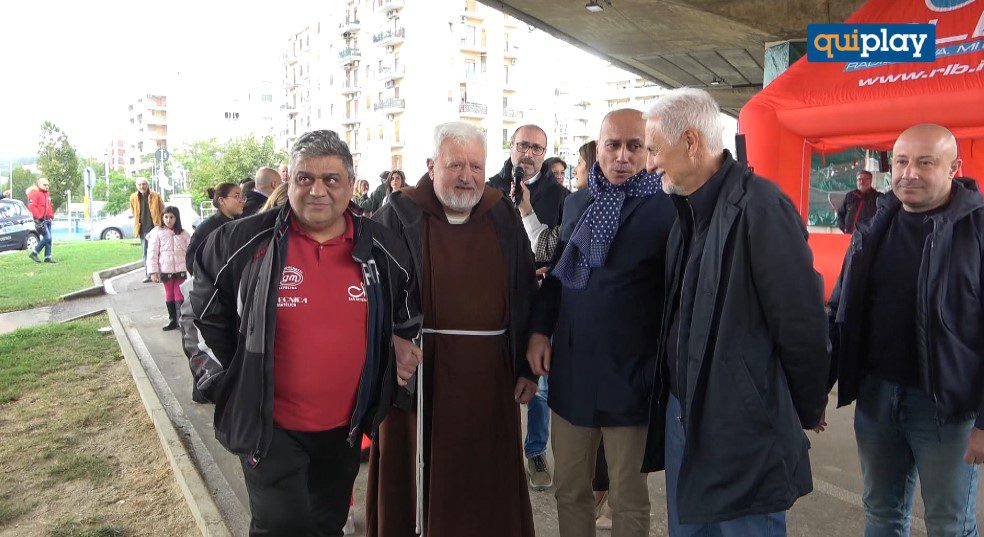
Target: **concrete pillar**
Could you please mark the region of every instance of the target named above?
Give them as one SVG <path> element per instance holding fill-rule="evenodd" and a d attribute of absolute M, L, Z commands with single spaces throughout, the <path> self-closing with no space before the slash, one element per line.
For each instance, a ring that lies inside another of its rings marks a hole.
<path fill-rule="evenodd" d="M 766 44 L 764 67 L 763 87 L 767 86 L 791 65 L 800 58 L 806 55 L 807 43 L 803 40 L 791 40 L 789 41 L 772 42 Z"/>

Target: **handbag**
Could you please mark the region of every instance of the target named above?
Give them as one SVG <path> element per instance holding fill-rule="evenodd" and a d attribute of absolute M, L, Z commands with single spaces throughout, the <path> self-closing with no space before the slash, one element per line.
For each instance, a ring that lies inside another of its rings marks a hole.
<path fill-rule="evenodd" d="M 47 234 L 47 228 L 45 219 L 41 219 L 35 218 L 34 221 L 35 232 L 40 235 L 44 235 Z"/>

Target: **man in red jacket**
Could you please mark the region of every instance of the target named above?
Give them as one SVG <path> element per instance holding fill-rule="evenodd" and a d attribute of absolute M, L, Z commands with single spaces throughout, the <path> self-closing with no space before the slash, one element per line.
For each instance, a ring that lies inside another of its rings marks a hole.
<path fill-rule="evenodd" d="M 45 251 L 44 263 L 58 263 L 51 255 L 52 243 L 51 226 L 54 214 L 53 206 L 50 199 L 49 182 L 48 178 L 40 177 L 36 183 L 36 189 L 32 189 L 28 194 L 28 201 L 27 205 L 34 219 L 35 228 L 40 239 L 36 247 L 28 256 L 37 263 L 43 262 L 37 257 L 43 247 Z"/>

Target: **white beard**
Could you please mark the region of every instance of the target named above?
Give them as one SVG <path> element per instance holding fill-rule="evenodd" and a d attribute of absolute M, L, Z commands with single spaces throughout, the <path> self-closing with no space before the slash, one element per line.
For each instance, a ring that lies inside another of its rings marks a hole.
<path fill-rule="evenodd" d="M 439 200 L 445 208 L 455 212 L 469 212 L 481 199 L 483 191 L 479 189 L 475 189 L 472 193 L 466 193 L 456 194 L 452 186 L 449 192 L 434 189 Z"/>

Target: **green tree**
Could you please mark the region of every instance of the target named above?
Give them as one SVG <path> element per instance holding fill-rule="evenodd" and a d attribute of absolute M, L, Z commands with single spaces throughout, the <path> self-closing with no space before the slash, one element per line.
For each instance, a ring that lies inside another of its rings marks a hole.
<path fill-rule="evenodd" d="M 78 192 L 80 198 L 82 191 L 82 180 L 79 170 L 79 160 L 74 149 L 69 142 L 67 135 L 54 124 L 47 121 L 43 123 L 38 155 L 38 165 L 43 176 L 49 179 L 52 204 L 57 210 L 66 200 L 66 190 Z"/>
<path fill-rule="evenodd" d="M 278 151 L 272 137 L 266 137 L 261 140 L 254 137 L 249 137 L 221 143 L 213 139 L 198 141 L 193 143 L 185 149 L 175 153 L 174 157 L 180 162 L 187 171 L 189 179 L 189 187 L 197 202 L 205 201 L 205 189 L 222 182 L 237 182 L 246 177 L 253 177 L 257 168 L 265 166 L 276 167 L 279 162 L 286 160 L 286 152 Z"/>
<path fill-rule="evenodd" d="M 102 211 L 106 215 L 115 215 L 129 209 L 129 199 L 131 194 L 135 192 L 134 179 L 127 176 L 123 173 L 112 169 L 109 176 L 109 184 L 108 189 L 105 179 L 101 177 L 96 181 L 93 190 L 93 199 L 107 201 Z"/>
<path fill-rule="evenodd" d="M 15 167 L 13 173 L 13 186 L 12 197 L 20 200 L 26 202 L 26 189 L 37 182 L 36 181 L 40 176 L 23 167 Z"/>

